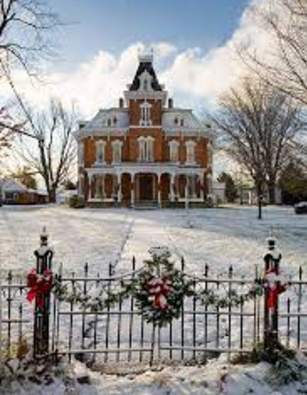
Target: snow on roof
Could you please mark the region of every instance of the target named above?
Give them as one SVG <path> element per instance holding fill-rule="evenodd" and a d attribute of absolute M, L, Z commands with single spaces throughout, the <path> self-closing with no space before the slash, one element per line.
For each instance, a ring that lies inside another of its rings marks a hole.
<path fill-rule="evenodd" d="M 13 179 L 3 179 L 0 183 L 0 185 L 1 189 L 5 192 L 26 192 L 27 190 L 26 186 L 25 186 L 19 182 Z"/>

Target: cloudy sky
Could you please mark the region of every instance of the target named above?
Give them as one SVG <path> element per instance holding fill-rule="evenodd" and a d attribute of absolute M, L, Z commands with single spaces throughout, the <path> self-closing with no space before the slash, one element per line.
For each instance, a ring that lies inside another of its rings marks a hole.
<path fill-rule="evenodd" d="M 258 47 L 266 45 L 265 38 L 256 27 L 251 11 L 253 5 L 262 0 L 112 0 L 49 0 L 51 6 L 66 24 L 58 32 L 54 39 L 58 46 L 58 55 L 45 66 L 44 84 L 32 84 L 20 74 L 16 75 L 19 89 L 35 104 L 42 105 L 47 102 L 49 95 L 58 96 L 67 103 L 74 102 L 82 116 L 86 118 L 92 116 L 99 107 L 115 105 L 126 86 L 132 79 L 137 66 L 137 55 L 139 50 L 152 47 L 154 51 L 156 69 L 160 80 L 166 87 L 178 105 L 190 107 L 200 112 L 213 106 L 219 94 L 229 87 L 242 72 L 242 67 L 235 60 L 235 47 L 243 42 L 251 42 Z"/>

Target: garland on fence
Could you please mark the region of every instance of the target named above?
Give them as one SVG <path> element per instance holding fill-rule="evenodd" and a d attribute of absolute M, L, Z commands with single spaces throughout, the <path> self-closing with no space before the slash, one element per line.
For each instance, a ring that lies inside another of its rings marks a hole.
<path fill-rule="evenodd" d="M 133 297 L 139 310 L 143 315 L 146 321 L 158 326 L 166 325 L 174 318 L 178 318 L 180 314 L 182 305 L 185 297 L 193 297 L 207 307 L 211 306 L 215 308 L 235 307 L 263 294 L 265 285 L 262 279 L 256 280 L 252 286 L 244 292 L 240 293 L 236 290 L 227 290 L 222 294 L 218 293 L 216 289 L 204 289 L 197 283 L 197 279 L 175 268 L 174 263 L 170 260 L 171 255 L 168 249 L 164 247 L 155 247 L 148 250 L 152 258 L 145 261 L 143 270 L 132 273 L 132 277 L 126 280 L 121 279 L 116 286 L 108 284 L 101 287 L 93 287 L 88 293 L 84 294 L 82 287 L 75 282 L 71 290 L 68 284 L 63 284 L 60 278 L 56 276 L 54 281 L 53 292 L 60 301 L 79 304 L 80 308 L 88 311 L 95 312 L 109 308 L 129 297 Z"/>

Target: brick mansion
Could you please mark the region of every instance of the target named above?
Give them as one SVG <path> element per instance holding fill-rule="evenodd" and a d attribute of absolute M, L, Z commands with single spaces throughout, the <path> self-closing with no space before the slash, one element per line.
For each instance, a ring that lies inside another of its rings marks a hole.
<path fill-rule="evenodd" d="M 139 62 L 135 76 L 124 92 L 124 98 L 120 98 L 118 107 L 99 110 L 92 120 L 79 122 L 79 127 L 75 135 L 78 143 L 78 175 L 79 195 L 84 197 L 87 206 L 108 207 L 112 206 L 135 207 L 139 206 L 176 207 L 185 206 L 188 201 L 191 206 L 203 206 L 206 198 L 211 192 L 212 176 L 212 140 L 209 129 L 200 122 L 190 109 L 177 108 L 165 89 L 158 79 L 154 70 L 152 54 L 139 55 Z"/>

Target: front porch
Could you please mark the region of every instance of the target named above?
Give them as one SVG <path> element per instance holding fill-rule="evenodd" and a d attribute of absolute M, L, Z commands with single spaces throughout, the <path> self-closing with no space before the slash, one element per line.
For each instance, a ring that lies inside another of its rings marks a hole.
<path fill-rule="evenodd" d="M 210 175 L 207 170 L 196 167 L 163 166 L 155 164 L 140 166 L 141 165 L 131 165 L 123 166 L 107 166 L 103 167 L 86 169 L 83 180 L 83 185 L 80 186 L 79 193 L 84 196 L 88 206 L 103 207 L 137 207 L 141 206 L 170 207 L 185 207 L 188 205 L 201 206 L 205 202 L 205 198 L 210 192 Z"/>

